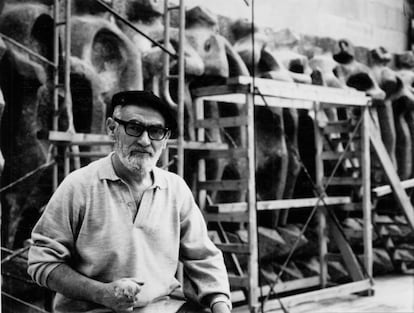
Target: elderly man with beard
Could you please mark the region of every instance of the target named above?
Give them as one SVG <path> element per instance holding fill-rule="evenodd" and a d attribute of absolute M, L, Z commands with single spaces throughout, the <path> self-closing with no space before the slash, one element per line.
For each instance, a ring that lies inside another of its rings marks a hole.
<path fill-rule="evenodd" d="M 227 274 L 221 253 L 208 238 L 205 222 L 189 188 L 179 176 L 156 167 L 157 162 L 171 135 L 175 133 L 176 125 L 175 115 L 167 104 L 149 91 L 125 91 L 114 95 L 112 101 L 113 115 L 107 119 L 107 130 L 115 142 L 114 153 L 73 172 L 65 178 L 51 198 L 42 216 L 31 233 L 34 244 L 29 250 L 28 272 L 37 283 L 57 292 L 54 303 L 55 312 L 163 312 L 203 312 L 208 306 L 213 313 L 230 312 L 229 289 Z M 183 287 L 175 276 L 179 260 L 184 264 L 184 282 Z M 183 290 L 186 299 L 179 297 Z"/>

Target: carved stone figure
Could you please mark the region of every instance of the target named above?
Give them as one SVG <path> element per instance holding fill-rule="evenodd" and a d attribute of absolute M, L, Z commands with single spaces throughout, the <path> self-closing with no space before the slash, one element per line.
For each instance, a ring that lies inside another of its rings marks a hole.
<path fill-rule="evenodd" d="M 411 50 L 396 55 L 395 62 L 397 70 L 397 74 L 400 80 L 400 97 L 393 102 L 394 110 L 397 110 L 399 119 L 400 125 L 396 125 L 397 133 L 397 145 L 396 149 L 397 161 L 399 165 L 404 166 L 398 173 L 402 179 L 406 179 L 414 177 L 414 106 L 414 90 L 413 86 L 414 82 L 414 55 Z"/>
<path fill-rule="evenodd" d="M 392 102 L 399 90 L 399 80 L 396 73 L 386 65 L 391 61 L 391 55 L 382 47 L 380 47 L 371 51 L 371 62 L 372 60 L 371 68 L 373 76 L 378 84 L 385 92 L 386 96 L 384 101 L 376 101 L 376 110 L 377 110 L 379 126 L 381 131 L 381 136 L 388 153 L 395 167 L 397 168 L 397 164 L 395 154 L 396 138 L 394 116 L 392 105 Z"/>

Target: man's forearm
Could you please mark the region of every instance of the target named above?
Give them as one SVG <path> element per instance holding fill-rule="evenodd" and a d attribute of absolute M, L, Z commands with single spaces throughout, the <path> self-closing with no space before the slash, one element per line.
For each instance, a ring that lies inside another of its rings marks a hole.
<path fill-rule="evenodd" d="M 49 275 L 47 282 L 48 287 L 53 290 L 58 292 L 71 299 L 87 301 L 96 303 L 108 308 L 117 313 L 132 312 L 135 302 L 138 301 L 138 295 L 144 283 L 136 280 L 135 278 L 122 278 L 112 282 L 107 283 L 103 283 L 84 276 L 65 264 L 61 264 L 52 271 Z"/>
<path fill-rule="evenodd" d="M 97 303 L 102 304 L 100 300 L 105 284 L 82 275 L 65 264 L 61 264 L 52 271 L 49 275 L 47 280 L 47 284 L 49 288 L 60 293 L 69 298 L 80 300 L 88 301 Z"/>

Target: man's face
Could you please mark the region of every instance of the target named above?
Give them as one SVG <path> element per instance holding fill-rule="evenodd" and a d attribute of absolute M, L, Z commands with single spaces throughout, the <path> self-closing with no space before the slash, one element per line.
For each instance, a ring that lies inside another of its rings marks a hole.
<path fill-rule="evenodd" d="M 149 137 L 148 131 L 144 131 L 139 137 L 132 136 L 126 133 L 125 126 L 112 119 L 109 119 L 109 124 L 113 123 L 116 125 L 114 130 L 115 146 L 115 152 L 125 167 L 131 171 L 142 174 L 149 173 L 156 164 L 159 158 L 169 136 L 169 134 L 161 140 L 154 140 Z M 115 111 L 115 118 L 127 122 L 135 122 L 147 126 L 165 127 L 165 118 L 157 111 L 148 107 L 140 107 L 133 105 L 127 105 Z"/>

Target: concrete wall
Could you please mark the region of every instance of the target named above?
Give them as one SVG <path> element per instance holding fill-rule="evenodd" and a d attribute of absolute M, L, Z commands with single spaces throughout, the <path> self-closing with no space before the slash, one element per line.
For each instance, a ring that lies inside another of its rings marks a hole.
<path fill-rule="evenodd" d="M 336 39 L 345 38 L 349 39 L 354 45 L 369 48 L 383 46 L 390 52 L 402 52 L 408 49 L 409 10 L 404 0 L 254 0 L 255 6 L 255 21 L 258 26 L 269 27 L 275 31 L 288 28 L 299 34 Z M 251 8 L 246 5 L 245 0 L 185 0 L 188 7 L 199 5 L 207 7 L 213 12 L 233 19 L 244 18 L 251 20 Z"/>

